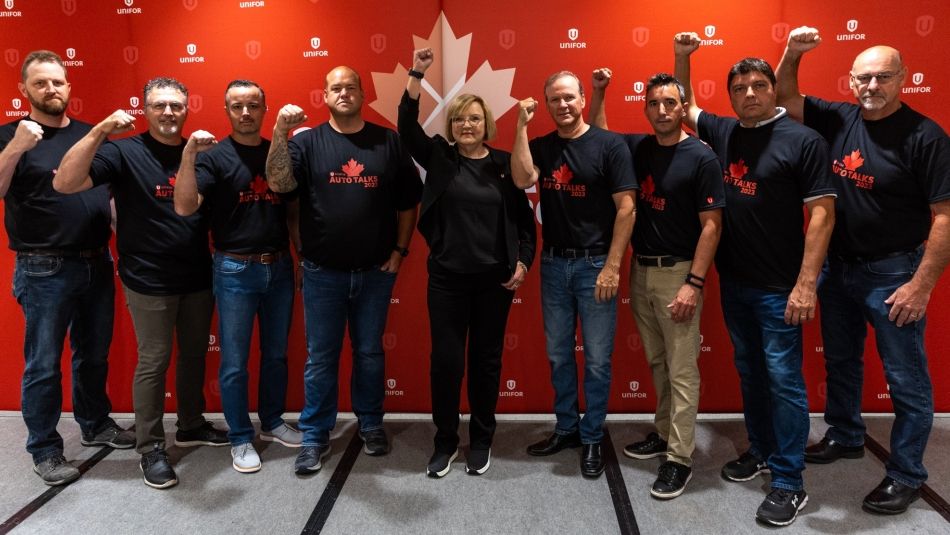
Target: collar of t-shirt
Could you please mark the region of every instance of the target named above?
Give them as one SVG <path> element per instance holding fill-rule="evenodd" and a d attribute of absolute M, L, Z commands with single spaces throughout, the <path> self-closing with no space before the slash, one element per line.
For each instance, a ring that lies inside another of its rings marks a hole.
<path fill-rule="evenodd" d="M 787 115 L 787 110 L 783 107 L 776 107 L 776 114 L 772 117 L 768 119 L 758 122 L 754 125 L 750 127 L 746 127 L 740 123 L 740 126 L 747 128 L 756 128 L 767 125 L 776 121 Z"/>

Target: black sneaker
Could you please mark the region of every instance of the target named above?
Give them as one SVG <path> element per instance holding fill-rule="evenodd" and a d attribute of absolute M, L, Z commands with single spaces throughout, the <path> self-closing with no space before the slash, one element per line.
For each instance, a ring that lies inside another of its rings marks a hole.
<path fill-rule="evenodd" d="M 225 446 L 230 444 L 226 431 L 220 430 L 214 427 L 210 421 L 205 421 L 202 425 L 197 428 L 186 431 L 179 429 L 176 433 L 174 444 L 180 447 L 188 447 L 205 445 L 210 446 Z"/>
<path fill-rule="evenodd" d="M 648 459 L 657 457 L 666 454 L 668 446 L 667 441 L 664 441 L 656 432 L 650 432 L 647 436 L 645 440 L 630 444 L 624 447 L 623 452 L 627 457 L 638 459 Z"/>
<path fill-rule="evenodd" d="M 470 451 L 466 461 L 466 473 L 473 475 L 480 475 L 486 473 L 490 466 L 490 449 L 475 449 Z"/>
<path fill-rule="evenodd" d="M 661 464 L 658 472 L 658 476 L 651 489 L 651 495 L 660 499 L 672 499 L 682 494 L 692 475 L 690 467 L 673 461 L 668 461 Z"/>
<path fill-rule="evenodd" d="M 153 488 L 162 489 L 176 485 L 178 481 L 175 473 L 168 461 L 166 452 L 156 443 L 151 452 L 142 455 L 140 463 L 140 467 L 143 473 L 145 484 Z"/>
<path fill-rule="evenodd" d="M 105 446 L 117 449 L 128 449 L 134 447 L 136 443 L 135 435 L 132 431 L 124 430 L 113 422 L 103 429 L 96 433 L 82 433 L 81 444 L 87 447 L 97 447 Z"/>
<path fill-rule="evenodd" d="M 46 485 L 55 486 L 64 485 L 74 481 L 80 477 L 80 473 L 78 469 L 68 463 L 62 454 L 56 454 L 51 457 L 34 465 L 33 471 L 42 478 Z"/>
<path fill-rule="evenodd" d="M 386 455 L 390 450 L 390 444 L 383 428 L 379 428 L 365 432 L 360 432 L 359 435 L 364 443 L 364 451 L 367 455 L 374 456 L 379 456 Z"/>
<path fill-rule="evenodd" d="M 767 496 L 758 509 L 756 513 L 756 519 L 765 523 L 777 526 L 785 526 L 791 524 L 797 516 L 798 512 L 804 508 L 808 500 L 805 490 L 791 491 L 783 489 L 773 489 Z"/>
<path fill-rule="evenodd" d="M 435 452 L 430 459 L 426 469 L 426 476 L 433 478 L 443 478 L 451 469 L 451 463 L 458 457 L 458 451 L 457 449 L 450 453 L 446 453 L 438 451 Z"/>
<path fill-rule="evenodd" d="M 295 460 L 294 467 L 295 474 L 304 475 L 319 472 L 322 467 L 322 459 L 328 455 L 330 451 L 330 445 L 323 445 L 319 446 L 302 446 Z"/>
<path fill-rule="evenodd" d="M 767 462 L 756 457 L 747 450 L 737 459 L 726 464 L 721 471 L 721 475 L 724 479 L 737 482 L 748 481 L 752 479 L 761 473 L 770 473 Z"/>

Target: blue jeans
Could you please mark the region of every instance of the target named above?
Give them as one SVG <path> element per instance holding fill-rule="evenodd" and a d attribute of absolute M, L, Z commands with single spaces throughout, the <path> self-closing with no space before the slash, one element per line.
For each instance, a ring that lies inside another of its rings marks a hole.
<path fill-rule="evenodd" d="M 744 417 L 752 454 L 761 459 L 766 459 L 772 474 L 772 487 L 795 491 L 803 489 L 804 452 L 810 423 L 806 393 L 802 369 L 802 330 L 800 326 L 787 325 L 783 320 L 789 292 L 768 291 L 745 286 L 732 279 L 721 276 L 720 281 L 723 316 L 735 351 L 735 364 L 740 377 Z"/>
<path fill-rule="evenodd" d="M 62 411 L 61 360 L 65 337 L 68 329 L 72 356 L 72 396 L 74 415 L 83 434 L 92 435 L 115 422 L 109 417 L 111 404 L 106 392 L 107 361 L 113 330 L 115 287 L 111 254 L 107 252 L 94 258 L 17 255 L 13 283 L 13 294 L 22 308 L 25 318 L 25 336 L 24 347 L 25 367 L 22 379 L 22 394 L 21 409 L 28 432 L 26 448 L 36 464 L 63 452 L 63 441 L 56 429 Z"/>
<path fill-rule="evenodd" d="M 268 431 L 283 425 L 288 376 L 286 350 L 292 315 L 294 291 L 294 277 L 292 261 L 288 254 L 273 264 L 266 265 L 246 260 L 238 260 L 216 253 L 214 259 L 214 292 L 218 308 L 221 352 L 219 378 L 224 414 L 229 427 L 229 440 L 234 445 L 252 442 L 254 435 L 254 429 L 248 414 L 248 360 L 255 315 L 258 319 L 260 351 L 260 367 L 258 389 L 258 412 L 262 430 Z"/>
<path fill-rule="evenodd" d="M 606 255 L 583 257 L 572 259 L 557 257 L 544 252 L 541 259 L 541 295 L 547 354 L 551 367 L 552 386 L 555 392 L 554 409 L 557 420 L 555 433 L 568 434 L 579 431 L 583 444 L 595 444 L 602 440 L 611 380 L 611 363 L 616 323 L 616 298 L 606 302 L 597 302 L 594 297 L 596 279 L 604 265 Z M 581 323 L 584 353 L 584 394 L 586 409 L 582 420 L 579 415 L 578 384 L 575 339 L 578 316 Z"/>
<path fill-rule="evenodd" d="M 304 374 L 305 386 L 305 404 L 300 416 L 299 424 L 305 446 L 329 445 L 329 434 L 335 424 L 337 415 L 339 362 L 345 330 L 348 326 L 352 349 L 351 398 L 353 410 L 358 417 L 360 433 L 382 428 L 383 413 L 385 363 L 382 337 L 396 275 L 384 272 L 375 267 L 360 271 L 340 271 L 319 266 L 304 259 L 303 295 L 308 353 Z"/>
<path fill-rule="evenodd" d="M 890 442 L 890 456 L 886 464 L 886 474 L 903 484 L 918 488 L 927 480 L 928 474 L 923 465 L 923 456 L 933 422 L 933 396 L 924 344 L 926 317 L 899 327 L 887 318 L 891 307 L 883 302 L 898 288 L 910 280 L 917 269 L 923 254 L 923 248 L 903 255 L 865 263 L 846 263 L 836 259 L 829 260 L 823 270 L 819 293 L 827 382 L 826 422 L 831 426 L 825 436 L 848 446 L 856 446 L 864 443 L 865 426 L 861 416 L 861 404 L 863 380 L 863 356 L 868 322 L 874 328 L 878 352 L 882 361 L 895 413 Z"/>

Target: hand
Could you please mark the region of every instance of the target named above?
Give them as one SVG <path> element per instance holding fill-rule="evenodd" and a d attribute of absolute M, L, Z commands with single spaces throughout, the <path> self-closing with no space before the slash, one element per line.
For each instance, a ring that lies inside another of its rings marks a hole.
<path fill-rule="evenodd" d="M 380 266 L 380 270 L 384 272 L 391 273 L 398 273 L 403 258 L 400 252 L 394 250 L 391 254 L 390 259 L 386 262 Z"/>
<path fill-rule="evenodd" d="M 527 271 L 525 264 L 519 261 L 516 265 L 516 269 L 511 278 L 506 282 L 501 285 L 508 290 L 515 291 L 521 285 L 522 285 L 526 277 Z"/>
<path fill-rule="evenodd" d="M 605 67 L 594 70 L 592 74 L 592 88 L 595 90 L 602 89 L 606 89 L 610 82 L 612 75 L 612 69 Z"/>
<path fill-rule="evenodd" d="M 677 323 L 682 323 L 690 321 L 694 316 L 698 301 L 698 297 L 703 291 L 691 285 L 684 283 L 681 287 L 672 301 L 667 306 L 671 313 L 671 319 Z"/>
<path fill-rule="evenodd" d="M 275 131 L 279 132 L 285 136 L 295 127 L 305 122 L 308 118 L 303 109 L 298 106 L 291 104 L 287 104 L 280 109 L 275 127 Z"/>
<path fill-rule="evenodd" d="M 817 300 L 817 296 L 816 291 L 813 285 L 805 285 L 799 282 L 790 293 L 784 315 L 784 320 L 786 324 L 793 325 L 799 325 L 814 319 Z"/>
<path fill-rule="evenodd" d="M 698 35 L 694 32 L 679 32 L 674 37 L 674 54 L 677 56 L 686 55 L 686 56 L 690 55 L 699 48 L 701 41 Z"/>
<path fill-rule="evenodd" d="M 40 124 L 33 121 L 27 120 L 21 120 L 17 127 L 13 139 L 8 143 L 19 152 L 25 152 L 32 149 L 42 140 L 43 130 Z"/>
<path fill-rule="evenodd" d="M 413 56 L 413 70 L 424 73 L 431 66 L 434 61 L 434 53 L 431 48 L 415 49 Z"/>
<path fill-rule="evenodd" d="M 191 151 L 195 153 L 205 152 L 214 146 L 216 142 L 214 135 L 204 130 L 198 130 L 193 132 L 189 138 L 185 148 L 186 151 Z"/>
<path fill-rule="evenodd" d="M 117 110 L 96 126 L 106 135 L 110 135 L 134 130 L 135 126 L 134 124 L 135 118 L 131 115 L 122 110 Z"/>
<path fill-rule="evenodd" d="M 930 292 L 923 289 L 912 281 L 899 287 L 885 300 L 885 304 L 892 306 L 887 318 L 891 321 L 896 321 L 897 327 L 901 327 L 906 324 L 920 320 L 924 317 L 930 297 Z"/>
<path fill-rule="evenodd" d="M 787 43 L 787 49 L 803 53 L 811 50 L 817 47 L 820 43 L 821 39 L 817 29 L 811 27 L 804 26 L 794 29 L 790 32 Z"/>
<path fill-rule="evenodd" d="M 534 98 L 529 97 L 519 102 L 519 113 L 518 122 L 519 126 L 527 125 L 533 118 L 535 110 L 537 109 L 538 103 Z"/>
<path fill-rule="evenodd" d="M 596 280 L 595 293 L 595 300 L 598 302 L 605 302 L 611 300 L 616 296 L 619 286 L 619 270 L 606 264 L 599 274 Z"/>

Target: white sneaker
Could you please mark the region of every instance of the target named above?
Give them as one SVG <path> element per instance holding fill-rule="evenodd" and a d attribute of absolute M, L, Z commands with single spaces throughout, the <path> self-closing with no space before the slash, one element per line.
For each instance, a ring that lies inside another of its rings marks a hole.
<path fill-rule="evenodd" d="M 303 433 L 286 423 L 283 423 L 279 426 L 269 431 L 261 431 L 260 436 L 263 441 L 272 441 L 277 442 L 287 447 L 298 448 L 302 445 Z"/>
<path fill-rule="evenodd" d="M 260 457 L 251 443 L 246 443 L 231 447 L 232 463 L 233 468 L 239 472 L 244 473 L 252 473 L 261 470 L 261 462 Z"/>

